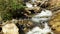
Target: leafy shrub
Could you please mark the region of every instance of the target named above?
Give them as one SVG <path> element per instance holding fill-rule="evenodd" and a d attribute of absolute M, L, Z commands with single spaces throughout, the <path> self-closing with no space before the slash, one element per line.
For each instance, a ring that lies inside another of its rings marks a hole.
<path fill-rule="evenodd" d="M 10 12 L 16 13 L 17 12 L 13 12 L 17 9 L 21 9 L 19 10 L 24 9 L 25 6 L 23 5 L 24 3 L 20 0 L 0 0 L 0 15 L 3 21 L 4 20 L 8 20 L 12 19 L 12 15 L 14 15 Z"/>

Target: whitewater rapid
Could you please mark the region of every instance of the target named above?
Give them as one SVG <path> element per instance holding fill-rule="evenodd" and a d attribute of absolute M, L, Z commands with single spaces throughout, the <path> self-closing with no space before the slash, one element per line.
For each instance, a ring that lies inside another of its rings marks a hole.
<path fill-rule="evenodd" d="M 48 25 L 48 21 L 49 21 L 52 15 L 52 12 L 49 10 L 42 10 L 41 13 L 36 14 L 38 15 L 33 16 L 31 20 L 35 23 L 37 24 L 38 22 L 38 24 L 42 23 L 44 26 L 44 28 L 42 30 L 39 26 L 39 25 L 34 27 L 34 28 L 26 33 L 27 34 L 46 34 L 51 33 L 49 34 L 54 34 L 51 29 Z M 43 24 L 43 22 L 44 22 L 44 23 Z"/>

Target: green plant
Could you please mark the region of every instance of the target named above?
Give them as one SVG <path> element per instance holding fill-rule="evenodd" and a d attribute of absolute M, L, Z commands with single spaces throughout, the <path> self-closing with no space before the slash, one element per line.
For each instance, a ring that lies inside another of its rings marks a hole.
<path fill-rule="evenodd" d="M 10 12 L 17 13 L 13 11 L 16 11 L 14 10 L 20 9 L 20 10 L 25 8 L 24 4 L 23 6 L 24 3 L 20 0 L 0 0 L 0 15 L 3 20 L 8 20 L 12 19 L 12 15 L 14 15 Z"/>

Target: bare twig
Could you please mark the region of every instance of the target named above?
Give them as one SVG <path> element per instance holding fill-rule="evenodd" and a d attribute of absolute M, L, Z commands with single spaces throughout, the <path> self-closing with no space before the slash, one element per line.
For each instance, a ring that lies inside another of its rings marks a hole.
<path fill-rule="evenodd" d="M 49 0 L 43 0 L 41 4 L 39 5 L 41 6 L 47 1 Z"/>
<path fill-rule="evenodd" d="M 48 10 L 50 10 L 54 12 L 58 10 L 60 10 L 60 6 L 56 6 L 58 7 L 49 8 Z"/>

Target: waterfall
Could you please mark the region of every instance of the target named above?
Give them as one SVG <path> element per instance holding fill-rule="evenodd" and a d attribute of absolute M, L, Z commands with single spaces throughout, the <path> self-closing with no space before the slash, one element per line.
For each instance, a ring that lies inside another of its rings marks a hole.
<path fill-rule="evenodd" d="M 42 10 L 41 13 L 36 14 L 38 15 L 33 16 L 31 20 L 35 23 L 37 24 L 38 22 L 38 24 L 42 23 L 43 26 L 44 24 L 44 28 L 42 29 L 38 26 L 34 27 L 33 29 L 26 33 L 27 34 L 46 34 L 51 33 L 49 34 L 54 34 L 51 30 L 51 29 L 48 25 L 48 21 L 49 21 L 52 15 L 52 12 L 49 10 Z M 43 24 L 43 22 L 44 22 L 44 23 Z"/>
<path fill-rule="evenodd" d="M 53 33 L 49 27 L 47 23 L 43 24 L 46 26 L 42 29 L 41 28 L 37 26 L 32 29 L 32 30 L 27 33 L 28 34 L 46 34 L 50 33 L 53 34 Z"/>
<path fill-rule="evenodd" d="M 39 23 L 41 22 L 39 21 L 46 21 L 50 20 L 51 16 L 52 16 L 52 12 L 49 10 L 42 10 L 41 13 L 39 13 L 36 15 L 32 17 L 32 21 Z"/>

